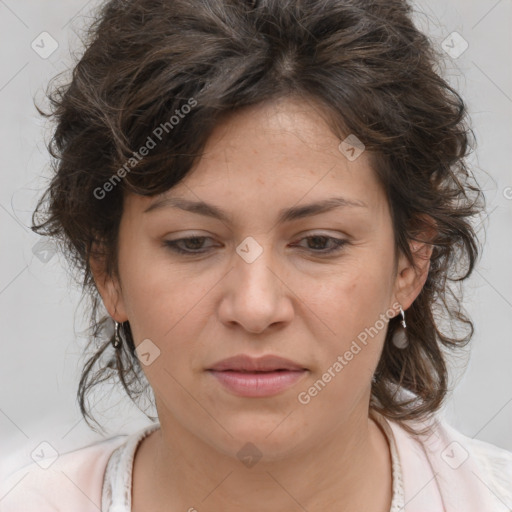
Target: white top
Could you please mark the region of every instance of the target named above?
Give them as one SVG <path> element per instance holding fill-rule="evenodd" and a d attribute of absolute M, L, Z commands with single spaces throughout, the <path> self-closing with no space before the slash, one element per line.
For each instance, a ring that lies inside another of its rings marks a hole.
<path fill-rule="evenodd" d="M 389 441 L 392 464 L 392 504 L 390 512 L 512 512 L 512 452 L 464 435 L 436 416 L 425 422 L 408 423 L 416 430 L 431 425 L 431 429 L 425 434 L 411 434 L 398 423 L 373 414 Z M 15 471 L 0 483 L 0 512 L 131 512 L 132 471 L 135 452 L 143 438 L 161 426 L 157 423 L 131 434 L 121 434 L 66 453 L 58 454 L 46 443 L 41 443 L 32 455 L 34 462 Z"/>
<path fill-rule="evenodd" d="M 102 493 L 101 512 L 131 512 L 132 473 L 134 458 L 137 448 L 144 438 L 154 431 L 161 427 L 157 422 L 129 436 L 127 440 L 114 451 L 109 459 L 104 477 Z M 401 466 L 393 432 L 384 418 L 379 415 L 372 415 L 382 428 L 387 438 L 390 448 L 392 463 L 392 500 L 390 512 L 403 512 L 405 505 Z"/>

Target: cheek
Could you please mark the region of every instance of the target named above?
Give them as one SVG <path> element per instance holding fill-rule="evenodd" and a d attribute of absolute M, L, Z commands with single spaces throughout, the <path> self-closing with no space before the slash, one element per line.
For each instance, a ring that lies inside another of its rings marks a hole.
<path fill-rule="evenodd" d="M 361 254 L 358 258 L 351 261 L 345 260 L 343 265 L 327 276 L 309 283 L 309 286 L 302 289 L 304 300 L 311 309 L 330 329 L 333 335 L 345 340 L 352 336 L 356 336 L 361 329 L 374 323 L 377 318 L 388 309 L 390 282 L 385 266 L 375 264 L 368 258 Z"/>
<path fill-rule="evenodd" d="M 334 425 L 340 418 L 339 411 L 351 411 L 369 391 L 372 377 L 379 360 L 388 324 L 386 314 L 388 307 L 381 285 L 374 275 L 362 271 L 347 278 L 319 287 L 324 291 L 310 298 L 315 304 L 311 309 L 319 315 L 320 321 L 310 313 L 309 316 L 316 327 L 310 327 L 317 340 L 319 357 L 318 364 L 311 376 L 298 392 L 297 401 L 308 415 L 331 416 Z M 319 334 L 319 324 L 322 330 Z"/>
<path fill-rule="evenodd" d="M 187 302 L 187 294 L 190 289 L 186 284 L 183 276 L 176 272 L 176 268 L 166 264 L 160 253 L 161 249 L 152 248 L 146 245 L 133 243 L 120 246 L 119 268 L 122 281 L 123 297 L 136 345 L 141 339 L 150 338 L 157 339 L 178 320 L 174 319 L 181 313 Z"/>
<path fill-rule="evenodd" d="M 196 339 L 207 322 L 211 321 L 213 307 L 209 301 L 212 290 L 219 281 L 218 272 L 207 271 L 199 272 L 192 268 L 170 263 L 170 258 L 165 258 L 165 249 L 146 249 L 140 247 L 129 252 L 122 262 L 123 279 L 123 295 L 136 347 L 142 340 L 150 338 L 159 348 L 162 354 L 158 362 L 175 368 L 189 356 L 194 347 L 190 339 Z"/>
<path fill-rule="evenodd" d="M 325 399 L 333 393 L 332 399 L 342 399 L 350 401 L 354 395 L 364 391 L 369 383 L 379 359 L 387 330 L 389 318 L 391 274 L 392 269 L 381 263 L 387 259 L 374 248 L 359 252 L 358 257 L 345 260 L 343 265 L 330 276 L 302 289 L 308 307 L 301 313 L 311 320 L 309 328 L 317 337 L 322 345 L 321 362 L 313 380 L 321 379 L 319 386 L 328 381 L 329 392 L 321 391 Z M 343 361 L 337 360 L 340 355 Z"/>

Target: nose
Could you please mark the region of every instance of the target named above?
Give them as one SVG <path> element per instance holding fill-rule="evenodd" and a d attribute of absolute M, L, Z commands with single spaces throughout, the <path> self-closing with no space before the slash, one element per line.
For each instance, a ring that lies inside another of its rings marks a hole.
<path fill-rule="evenodd" d="M 223 282 L 223 295 L 219 308 L 219 317 L 224 324 L 238 324 L 248 332 L 256 334 L 263 332 L 271 326 L 279 325 L 283 326 L 291 321 L 294 315 L 293 292 L 289 285 L 285 282 L 286 278 L 283 266 L 278 264 L 277 260 L 274 256 L 270 243 L 264 245 L 251 238 L 249 245 L 240 244 L 233 258 L 233 266 Z"/>

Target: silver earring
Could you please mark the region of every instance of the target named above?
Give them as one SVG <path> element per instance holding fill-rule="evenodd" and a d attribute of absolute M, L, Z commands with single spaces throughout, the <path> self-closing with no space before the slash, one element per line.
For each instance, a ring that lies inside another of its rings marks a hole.
<path fill-rule="evenodd" d="M 400 305 L 400 313 L 402 317 L 401 326 L 398 326 L 395 330 L 392 337 L 392 341 L 395 346 L 400 349 L 404 349 L 408 346 L 409 342 L 406 330 L 405 313 Z"/>
<path fill-rule="evenodd" d="M 123 327 L 122 323 L 115 322 L 115 333 L 113 343 L 114 348 L 119 349 L 125 340 L 124 332 L 120 331 Z"/>

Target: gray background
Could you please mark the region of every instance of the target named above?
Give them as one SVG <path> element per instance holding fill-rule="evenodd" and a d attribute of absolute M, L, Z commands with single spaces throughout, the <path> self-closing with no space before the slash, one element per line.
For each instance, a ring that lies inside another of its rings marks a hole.
<path fill-rule="evenodd" d="M 0 348 L 0 451 L 2 455 L 0 476 L 31 462 L 30 453 L 43 441 L 48 441 L 60 454 L 102 439 L 100 435 L 90 430 L 81 418 L 75 398 L 82 363 L 83 332 L 87 325 L 79 305 L 80 294 L 66 270 L 66 262 L 48 247 L 46 262 L 37 236 L 28 229 L 35 203 L 47 181 L 49 157 L 44 146 L 51 132 L 33 107 L 33 97 L 41 100 L 48 80 L 70 64 L 70 49 L 81 50 L 75 33 L 99 1 L 0 0 L 0 58 L 1 150 L 0 225 L 0 324 L 3 332 Z M 464 356 L 453 362 L 456 387 L 444 410 L 447 420 L 465 434 L 512 450 L 512 338 L 512 175 L 510 167 L 512 132 L 512 72 L 510 68 L 512 5 L 510 0 L 431 0 L 417 2 L 417 22 L 439 46 L 452 32 L 457 31 L 470 45 L 457 59 L 446 55 L 445 73 L 467 102 L 479 146 L 470 160 L 485 191 L 488 203 L 487 215 L 482 224 L 487 232 L 482 260 L 465 288 L 465 306 L 475 323 L 476 330 L 466 372 Z M 111 435 L 132 432 L 151 422 L 119 392 L 105 386 L 97 396 L 104 395 L 104 401 L 96 400 L 94 410 Z M 58 49 L 48 58 L 42 58 L 30 45 L 45 30 L 58 42 Z"/>

